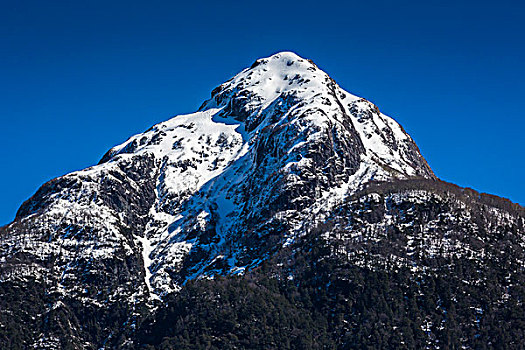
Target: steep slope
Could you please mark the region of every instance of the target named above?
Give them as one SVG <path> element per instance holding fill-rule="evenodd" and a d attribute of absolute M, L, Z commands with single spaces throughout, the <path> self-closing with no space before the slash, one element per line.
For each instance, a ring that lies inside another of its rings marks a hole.
<path fill-rule="evenodd" d="M 9 295 L 28 307 L 13 311 L 6 302 L 6 311 L 0 311 L 0 324 L 5 326 L 14 313 L 21 322 L 10 333 L 25 333 L 10 344 L 54 348 L 64 347 L 64 341 L 74 347 L 98 348 L 103 345 L 127 344 L 143 317 L 160 305 L 159 301 L 180 290 L 187 282 L 217 275 L 242 275 L 302 247 L 308 236 L 320 236 L 329 247 L 332 227 L 322 225 L 335 222 L 350 235 L 337 233 L 339 238 L 349 243 L 356 237 L 380 241 L 374 234 L 392 225 L 398 228 L 407 223 L 395 221 L 406 213 L 372 210 L 377 223 L 373 230 L 368 225 L 356 226 L 353 218 L 359 211 L 343 209 L 348 201 L 378 182 L 419 179 L 429 186 L 439 183 L 413 141 L 395 121 L 382 113 L 370 102 L 347 93 L 313 63 L 289 52 L 283 52 L 260 60 L 214 90 L 196 113 L 178 116 L 159 124 L 109 150 L 98 165 L 60 177 L 45 184 L 19 209 L 15 221 L 2 229 L 0 247 L 1 284 L 5 295 Z M 523 236 L 522 216 L 487 209 L 487 215 L 506 227 L 510 224 L 512 235 Z M 407 262 L 405 257 L 379 259 L 370 263 L 385 268 L 392 259 Z M 428 203 L 430 196 L 416 194 L 406 205 L 407 209 L 418 201 Z M 431 229 L 416 231 L 430 242 L 434 242 Z M 411 249 L 415 238 L 408 237 L 398 249 Z M 28 304 L 15 298 L 36 296 L 37 300 Z M 459 236 L 467 234 L 462 225 L 454 228 Z M 423 250 L 435 253 L 437 248 L 430 244 Z M 472 214 L 461 217 L 467 227 Z M 35 325 L 27 332 L 22 321 Z M 357 267 L 364 262 L 347 258 Z M 347 256 L 360 256 L 358 248 Z M 488 224 L 483 229 L 490 233 L 494 229 Z M 459 215 L 446 209 L 451 217 Z M 464 251 L 473 250 L 468 243 Z"/>

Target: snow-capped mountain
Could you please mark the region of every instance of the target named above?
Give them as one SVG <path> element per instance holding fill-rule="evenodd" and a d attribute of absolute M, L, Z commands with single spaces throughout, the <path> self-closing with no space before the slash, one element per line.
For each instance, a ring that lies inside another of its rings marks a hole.
<path fill-rule="evenodd" d="M 381 113 L 374 104 L 347 92 L 311 61 L 290 52 L 283 52 L 261 59 L 212 91 L 212 95 L 195 113 L 173 117 L 109 150 L 98 165 L 57 178 L 43 185 L 36 194 L 21 206 L 13 223 L 3 228 L 0 250 L 1 283 L 12 286 L 43 285 L 47 302 L 40 309 L 26 312 L 28 317 L 45 318 L 51 311 L 62 309 L 67 316 L 57 331 L 34 330 L 29 346 L 59 348 L 62 340 L 57 334 L 69 334 L 78 346 L 99 347 L 114 340 L 116 332 L 103 329 L 87 337 L 82 330 L 82 317 L 106 318 L 109 310 L 121 314 L 119 320 L 126 320 L 121 328 L 131 333 L 145 306 L 155 309 L 166 296 L 179 291 L 187 282 L 220 275 L 241 275 L 258 267 L 264 262 L 282 258 L 283 251 L 295 250 L 308 234 L 316 232 L 328 242 L 341 241 L 354 242 L 353 249 L 336 250 L 357 266 L 369 266 L 361 257 L 372 250 L 362 239 L 378 242 L 386 239 L 387 227 L 415 227 L 410 206 L 450 201 L 448 195 L 435 197 L 425 188 L 411 189 L 397 195 L 389 194 L 388 200 L 368 189 L 378 183 L 417 183 L 427 185 L 438 181 L 411 138 L 395 120 Z M 376 265 L 389 268 L 413 262 L 414 252 L 446 255 L 472 251 L 469 242 L 447 236 L 437 240 L 432 227 L 445 223 L 443 217 L 436 222 L 418 222 L 417 230 L 403 235 L 402 254 L 377 258 Z M 523 238 L 523 218 L 509 213 L 505 208 L 491 210 L 497 222 L 481 223 L 476 232 L 492 225 L 514 226 L 513 232 Z M 459 204 L 462 199 L 453 199 L 450 205 L 459 211 L 446 221 L 468 226 L 473 213 L 469 206 Z M 355 221 L 373 206 L 377 217 L 370 222 Z M 287 272 L 290 279 L 295 279 L 293 269 Z M 320 232 L 319 225 L 331 222 Z"/>

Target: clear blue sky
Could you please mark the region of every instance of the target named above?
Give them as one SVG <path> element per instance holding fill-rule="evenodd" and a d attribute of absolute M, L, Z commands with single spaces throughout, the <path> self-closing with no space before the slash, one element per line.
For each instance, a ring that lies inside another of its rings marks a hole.
<path fill-rule="evenodd" d="M 0 224 L 11 222 L 19 205 L 34 193 L 42 183 L 60 175 L 95 164 L 110 147 L 170 116 L 194 111 L 215 87 L 259 58 L 287 49 L 312 59 L 344 88 L 377 104 L 382 111 L 398 120 L 413 137 L 436 174 L 444 180 L 502 196 L 525 205 L 524 165 L 525 89 L 525 39 L 524 2 L 444 1 L 187 1 L 0 1 L 0 115 L 1 119 Z"/>

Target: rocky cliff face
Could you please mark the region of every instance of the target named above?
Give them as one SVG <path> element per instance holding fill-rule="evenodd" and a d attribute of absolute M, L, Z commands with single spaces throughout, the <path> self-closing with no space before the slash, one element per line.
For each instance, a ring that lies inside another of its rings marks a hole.
<path fill-rule="evenodd" d="M 128 344 L 141 318 L 154 310 L 166 296 L 179 292 L 188 281 L 221 275 L 242 275 L 276 259 L 286 251 L 300 248 L 307 236 L 315 235 L 323 238 L 328 247 L 335 239 L 345 242 L 344 254 L 353 265 L 374 268 L 411 265 L 417 255 L 448 257 L 450 250 L 467 257 L 488 242 L 500 242 L 493 234 L 511 235 L 519 247 L 523 247 L 523 218 L 521 208 L 511 205 L 496 209 L 485 203 L 482 209 L 464 209 L 475 199 L 449 200 L 447 194 L 435 197 L 432 193 L 439 182 L 410 137 L 394 120 L 383 114 L 370 102 L 347 93 L 312 62 L 288 51 L 260 60 L 214 90 L 210 99 L 194 114 L 177 116 L 146 131 L 109 150 L 98 165 L 60 177 L 45 184 L 19 209 L 15 221 L 2 229 L 0 247 L 1 280 L 4 293 L 13 295 L 29 287 L 39 298 L 16 312 L 16 316 L 37 326 L 18 340 L 25 346 L 59 348 L 68 334 L 73 347 L 99 348 L 105 344 Z M 376 183 L 399 183 L 402 179 L 425 186 L 385 197 L 371 190 Z M 377 248 L 369 242 L 397 246 L 395 257 L 378 253 L 366 263 L 358 257 Z M 9 307 L 0 313 L 3 326 L 10 313 Z M 371 191 L 364 201 L 354 199 L 366 190 Z"/>

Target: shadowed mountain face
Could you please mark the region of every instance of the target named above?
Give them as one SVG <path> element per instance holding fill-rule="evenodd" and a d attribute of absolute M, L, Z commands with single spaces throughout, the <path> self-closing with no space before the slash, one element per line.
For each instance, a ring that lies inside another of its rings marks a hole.
<path fill-rule="evenodd" d="M 334 280 L 335 271 L 358 269 L 367 273 L 408 271 L 403 276 L 407 288 L 424 275 L 443 276 L 442 266 L 454 266 L 456 260 L 470 264 L 483 271 L 477 280 L 494 276 L 492 262 L 507 259 L 507 274 L 521 279 L 523 255 L 523 208 L 495 197 L 482 196 L 439 181 L 402 127 L 368 101 L 345 92 L 313 63 L 287 51 L 260 60 L 217 88 L 195 114 L 177 116 L 150 129 L 109 150 L 98 165 L 60 177 L 43 185 L 19 210 L 13 223 L 2 228 L 0 246 L 0 287 L 6 298 L 0 313 L 0 343 L 10 347 L 64 348 L 136 347 L 140 343 L 160 346 L 160 339 L 178 336 L 175 328 L 159 328 L 157 319 L 182 316 L 178 314 L 163 314 L 166 303 L 178 303 L 195 290 L 194 283 L 213 286 L 212 278 L 226 275 L 226 281 L 274 279 L 298 288 L 302 285 L 329 290 L 347 277 Z M 355 328 L 345 310 L 334 326 L 336 330 L 315 344 L 362 344 L 357 340 L 343 337 Z M 440 343 L 439 324 L 434 320 L 414 326 L 429 347 Z M 217 343 L 218 349 L 232 346 L 252 348 L 254 339 L 241 343 Z M 315 271 L 318 261 L 334 261 L 327 271 Z M 238 284 L 225 282 L 229 288 L 240 288 Z M 305 307 L 298 314 L 315 312 Z M 179 348 L 187 347 L 182 343 L 170 343 Z M 489 281 L 500 283 L 502 276 Z M 273 347 L 261 342 L 260 348 Z M 326 319 L 324 324 L 337 321 Z"/>

